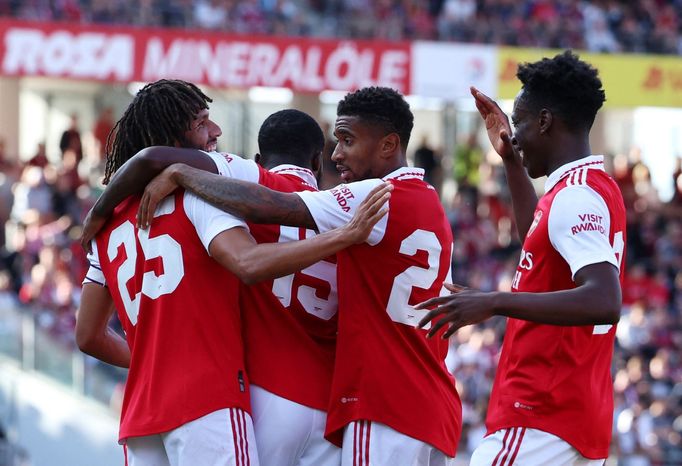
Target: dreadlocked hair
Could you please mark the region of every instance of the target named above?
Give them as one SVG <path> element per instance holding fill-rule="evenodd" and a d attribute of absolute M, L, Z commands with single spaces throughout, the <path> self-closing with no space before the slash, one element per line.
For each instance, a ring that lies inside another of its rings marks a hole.
<path fill-rule="evenodd" d="M 105 171 L 103 183 L 107 185 L 115 172 L 129 159 L 142 149 L 152 146 L 174 146 L 177 141 L 182 141 L 184 132 L 190 129 L 191 122 L 200 111 L 207 108 L 212 99 L 207 96 L 194 84 L 179 80 L 167 80 L 163 79 L 146 85 L 138 92 L 129 106 L 108 135 L 106 144 L 107 152 Z"/>

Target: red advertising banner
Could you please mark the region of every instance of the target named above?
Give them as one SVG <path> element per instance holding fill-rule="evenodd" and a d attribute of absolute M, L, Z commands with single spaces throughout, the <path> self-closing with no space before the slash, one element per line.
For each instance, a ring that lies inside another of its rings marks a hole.
<path fill-rule="evenodd" d="M 410 70 L 411 50 L 409 42 L 391 43 L 234 35 L 170 29 L 139 29 L 103 26 L 85 26 L 56 23 L 40 23 L 0 20 L 0 74 L 7 76 L 44 76 L 61 78 L 121 82 L 139 81 L 148 82 L 163 78 L 181 79 L 220 88 L 246 88 L 254 86 L 287 87 L 300 92 L 318 92 L 324 90 L 350 90 L 369 85 L 381 85 L 395 88 L 406 94 L 410 92 Z"/>

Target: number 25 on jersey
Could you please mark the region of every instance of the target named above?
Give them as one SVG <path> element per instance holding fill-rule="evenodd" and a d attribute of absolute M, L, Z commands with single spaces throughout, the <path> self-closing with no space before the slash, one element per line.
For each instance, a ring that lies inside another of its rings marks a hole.
<path fill-rule="evenodd" d="M 171 293 L 178 287 L 184 275 L 184 268 L 181 245 L 170 236 L 165 234 L 150 238 L 151 226 L 146 230 L 137 230 L 131 221 L 127 220 L 112 231 L 107 246 L 107 254 L 109 261 L 113 262 L 119 255 L 119 249 L 122 245 L 126 258 L 117 270 L 117 290 L 122 300 L 127 315 L 132 325 L 136 325 L 139 312 L 141 293 L 152 299 Z M 128 290 L 127 284 L 134 277 L 138 256 L 136 244 L 136 235 L 142 249 L 144 262 L 157 258 L 161 259 L 163 273 L 158 275 L 153 271 L 148 271 L 143 274 L 141 289 L 134 292 L 133 297 Z M 170 214 L 174 209 L 174 198 L 170 197 L 165 200 L 163 204 L 158 207 L 154 217 Z"/>

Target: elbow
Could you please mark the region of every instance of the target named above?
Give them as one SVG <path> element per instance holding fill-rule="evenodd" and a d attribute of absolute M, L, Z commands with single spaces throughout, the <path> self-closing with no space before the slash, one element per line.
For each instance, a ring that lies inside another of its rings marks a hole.
<path fill-rule="evenodd" d="M 94 334 L 87 332 L 81 330 L 77 328 L 76 337 L 76 341 L 77 345 L 81 352 L 87 354 L 92 355 L 95 350 L 97 340 Z"/>
<path fill-rule="evenodd" d="M 241 261 L 237 266 L 237 270 L 235 273 L 244 284 L 248 285 L 252 285 L 258 283 L 264 279 L 263 275 L 257 266 L 253 263 L 249 261 Z"/>

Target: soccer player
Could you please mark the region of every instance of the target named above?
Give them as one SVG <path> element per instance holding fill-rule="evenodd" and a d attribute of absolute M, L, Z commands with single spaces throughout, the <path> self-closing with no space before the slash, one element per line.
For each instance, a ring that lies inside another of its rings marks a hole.
<path fill-rule="evenodd" d="M 83 350 L 107 362 L 130 368 L 124 396 L 120 433 L 129 465 L 168 465 L 189 464 L 228 465 L 258 464 L 249 405 L 248 381 L 245 373 L 238 299 L 239 279 L 255 280 L 285 275 L 310 265 L 352 243 L 364 241 L 381 214 L 379 206 L 387 196 L 386 189 L 375 192 L 348 226 L 304 241 L 256 245 L 243 222 L 203 202 L 191 194 L 179 191 L 165 200 L 154 210 L 155 226 L 142 231 L 133 225 L 140 197 L 126 198 L 98 235 L 89 256 L 91 267 L 85 280 L 76 331 L 78 344 Z M 211 100 L 189 82 L 163 80 L 146 86 L 139 92 L 119 122 L 106 169 L 106 181 L 132 155 L 148 144 L 165 144 L 213 150 L 221 129 L 209 119 L 207 104 Z M 106 328 L 114 304 L 126 334 L 127 343 Z"/>
<path fill-rule="evenodd" d="M 298 273 L 267 281 L 252 287 L 243 285 L 240 293 L 247 372 L 250 381 L 256 383 L 251 388 L 254 428 L 261 464 L 268 466 L 340 465 L 341 450 L 323 438 L 334 360 L 337 325 L 336 264 L 333 258 L 313 265 Z M 260 153 L 256 157 L 257 163 L 229 154 L 222 155 L 162 150 L 152 148 L 134 156 L 110 183 L 98 202 L 97 213 L 89 218 L 107 218 L 111 209 L 124 198 L 139 191 L 155 172 L 177 160 L 211 171 L 212 156 L 221 174 L 260 183 L 278 191 L 290 192 L 317 189 L 314 171 L 319 169 L 324 137 L 318 124 L 308 114 L 295 110 L 283 110 L 268 117 L 261 127 L 258 138 Z M 276 225 L 249 224 L 249 230 L 258 242 L 276 243 L 303 239 L 313 235 L 314 231 Z M 93 232 L 87 221 L 85 228 Z"/>
<path fill-rule="evenodd" d="M 523 85 L 515 101 L 512 114 L 513 136 L 506 116 L 495 102 L 472 87 L 478 110 L 485 121 L 490 141 L 504 162 L 513 202 L 518 229 L 523 245 L 511 293 L 484 293 L 452 287 L 453 295 L 429 300 L 417 308 L 437 307 L 421 322 L 425 324 L 435 317 L 443 317 L 431 328 L 431 334 L 448 325 L 446 337 L 462 326 L 478 323 L 496 314 L 509 317 L 487 416 L 487 436 L 473 454 L 472 466 L 500 464 L 547 465 L 603 465 L 608 455 L 612 427 L 613 399 L 610 370 L 615 334 L 621 306 L 622 265 L 625 246 L 625 211 L 622 196 L 614 180 L 605 173 L 602 155 L 591 155 L 589 131 L 606 97 L 596 70 L 569 51 L 554 57 L 519 66 L 517 75 Z M 532 179 L 546 175 L 545 194 L 538 200 L 523 166 Z"/>
<path fill-rule="evenodd" d="M 444 362 L 448 343 L 441 339 L 427 340 L 425 331 L 414 327 L 426 312 L 413 310 L 412 305 L 440 294 L 451 267 L 452 234 L 436 191 L 423 181 L 423 170 L 407 167 L 405 154 L 413 123 L 413 115 L 401 94 L 389 88 L 369 87 L 349 94 L 338 104 L 334 135 L 339 139 L 332 158 L 346 183 L 322 192 L 279 193 L 251 183 L 221 177 L 180 164 L 173 165 L 145 189 L 139 220 L 142 225 L 150 224 L 149 214 L 156 202 L 179 184 L 219 207 L 253 221 L 297 226 L 327 231 L 346 222 L 373 187 L 387 179 L 394 185 L 387 216 L 377 223 L 365 244 L 356 245 L 337 254 L 339 325 L 336 360 L 327 423 L 327 437 L 342 445 L 342 465 L 450 465 L 455 454 L 461 427 L 461 404 Z"/>

